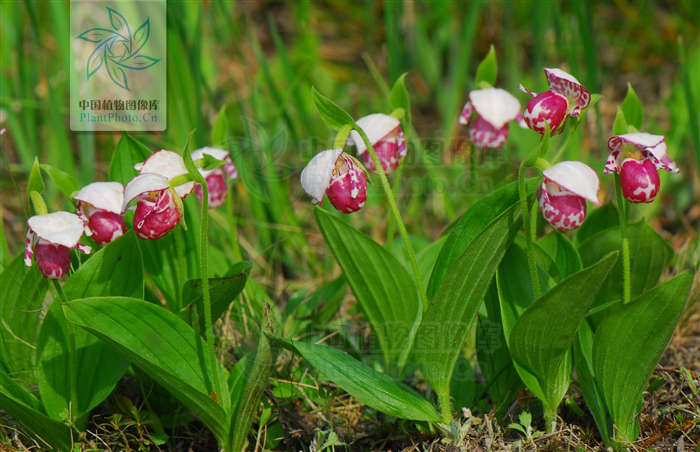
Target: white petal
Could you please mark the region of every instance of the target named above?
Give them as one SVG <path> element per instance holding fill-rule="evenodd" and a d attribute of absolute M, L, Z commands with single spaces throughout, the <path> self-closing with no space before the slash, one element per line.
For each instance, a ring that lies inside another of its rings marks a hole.
<path fill-rule="evenodd" d="M 168 179 L 161 175 L 150 173 L 143 173 L 131 180 L 126 187 L 124 195 L 124 201 L 121 207 L 121 213 L 125 212 L 129 203 L 134 199 L 142 194 L 150 192 L 167 190 L 169 187 Z"/>
<path fill-rule="evenodd" d="M 600 186 L 599 178 L 596 172 L 591 168 L 583 163 L 576 161 L 565 161 L 556 164 L 549 168 L 543 171 L 543 176 L 563 188 L 599 206 L 598 193 Z"/>
<path fill-rule="evenodd" d="M 90 204 L 96 208 L 113 213 L 120 214 L 124 198 L 124 186 L 117 182 L 95 182 L 83 187 L 73 198 L 73 199 Z"/>
<path fill-rule="evenodd" d="M 500 129 L 510 121 L 515 119 L 520 112 L 521 107 L 519 101 L 512 95 L 503 89 L 497 88 L 490 88 L 479 90 L 471 91 L 469 95 L 470 101 L 474 108 L 480 116 L 495 128 Z"/>
<path fill-rule="evenodd" d="M 617 138 L 621 141 L 618 146 L 625 142 L 632 144 L 640 148 L 645 148 L 649 149 L 653 148 L 657 146 L 665 140 L 665 136 L 657 135 L 641 132 L 633 133 L 619 135 L 612 138 Z"/>
<path fill-rule="evenodd" d="M 384 114 L 372 114 L 356 120 L 356 123 L 365 133 L 370 142 L 373 146 L 382 139 L 388 135 L 400 125 L 400 121 L 392 116 Z M 352 130 L 350 135 L 356 146 L 358 155 L 362 155 L 367 149 L 358 131 Z"/>
<path fill-rule="evenodd" d="M 581 84 L 575 77 L 568 73 L 558 68 L 544 68 L 545 74 L 550 74 L 562 79 L 581 85 Z"/>
<path fill-rule="evenodd" d="M 85 225 L 84 221 L 74 214 L 68 212 L 60 211 L 48 214 L 33 216 L 27 222 L 30 230 L 40 238 L 48 242 L 72 248 L 76 247 L 85 229 Z"/>
<path fill-rule="evenodd" d="M 222 149 L 210 147 L 206 147 L 195 150 L 191 155 L 193 161 L 198 160 L 204 158 L 205 154 L 210 156 L 218 160 L 225 161 L 231 161 L 228 151 Z M 199 167 L 199 171 L 205 179 L 216 169 L 207 171 Z"/>
<path fill-rule="evenodd" d="M 152 154 L 140 167 L 140 173 L 153 173 L 161 175 L 171 180 L 175 177 L 188 174 L 187 168 L 185 167 L 183 157 L 175 152 L 167 150 L 161 150 Z M 175 190 L 182 199 L 189 194 L 194 189 L 194 182 L 192 181 L 176 186 Z"/>
<path fill-rule="evenodd" d="M 301 174 L 301 185 L 305 192 L 313 198 L 314 203 L 318 203 L 322 200 L 326 190 L 329 186 L 335 164 L 338 158 L 342 153 L 343 149 L 339 148 L 321 152 L 312 158 Z"/>
<path fill-rule="evenodd" d="M 661 142 L 656 146 L 649 149 L 649 150 L 659 162 L 663 169 L 670 172 L 675 173 L 681 172 L 673 160 L 668 157 L 668 148 L 665 142 Z"/>

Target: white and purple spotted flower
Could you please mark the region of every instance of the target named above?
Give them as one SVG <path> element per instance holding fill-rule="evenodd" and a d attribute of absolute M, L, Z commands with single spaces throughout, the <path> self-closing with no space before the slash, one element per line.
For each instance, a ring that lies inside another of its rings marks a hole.
<path fill-rule="evenodd" d="M 191 156 L 193 160 L 203 159 L 205 154 L 210 156 L 218 160 L 224 161 L 224 164 L 212 170 L 198 169 L 207 182 L 208 194 L 209 208 L 216 208 L 221 206 L 225 201 L 228 193 L 227 182 L 227 177 L 230 179 L 236 179 L 238 175 L 237 171 L 229 155 L 229 152 L 225 150 L 211 147 L 206 147 L 193 151 Z M 195 193 L 198 199 L 201 203 L 203 195 L 200 184 L 195 184 Z"/>
<path fill-rule="evenodd" d="M 134 168 L 139 171 L 139 174 L 150 173 L 156 174 L 162 176 L 170 181 L 177 177 L 187 175 L 188 172 L 181 155 L 175 152 L 167 150 L 160 150 L 153 153 L 146 161 L 134 165 Z M 189 181 L 174 187 L 175 191 L 182 200 L 191 193 L 194 188 L 194 181 Z"/>
<path fill-rule="evenodd" d="M 515 120 L 521 122 L 522 118 L 520 111 L 521 106 L 518 100 L 505 90 L 498 88 L 488 88 L 469 92 L 469 100 L 465 105 L 459 120 L 460 124 L 469 125 L 473 113 L 476 112 L 476 117 L 471 123 L 468 133 L 470 142 L 476 147 L 481 149 L 502 147 L 506 142 L 508 135 L 508 122 Z"/>
<path fill-rule="evenodd" d="M 396 170 L 400 164 L 402 159 L 406 156 L 407 150 L 404 135 L 401 129 L 399 120 L 389 115 L 383 114 L 373 114 L 357 119 L 356 123 L 366 134 L 375 151 L 385 173 L 389 174 Z M 356 146 L 358 155 L 362 157 L 363 163 L 368 170 L 374 173 L 378 173 L 376 167 L 366 146 L 360 135 L 356 130 L 351 131 L 350 137 Z"/>
<path fill-rule="evenodd" d="M 76 248 L 86 254 L 91 254 L 91 247 L 78 243 L 86 228 L 84 220 L 72 213 L 60 211 L 48 214 L 32 216 L 27 222 L 29 229 L 26 240 L 24 261 L 26 266 L 31 266 L 34 259 L 43 275 L 50 279 L 58 279 L 66 275 L 70 268 L 71 249 Z"/>
<path fill-rule="evenodd" d="M 528 90 L 521 84 L 518 88 L 534 97 L 528 104 L 523 115 L 525 122 L 529 128 L 541 134 L 545 133 L 547 123 L 553 136 L 561 133 L 569 116 L 579 116 L 580 112 L 590 104 L 591 98 L 590 92 L 575 78 L 561 69 L 549 69 L 545 68 L 544 71 L 551 90 L 538 94 Z"/>
<path fill-rule="evenodd" d="M 353 157 L 344 153 L 341 148 L 321 152 L 312 158 L 301 174 L 301 182 L 303 190 L 312 197 L 314 203 L 321 203 L 325 193 L 333 207 L 343 213 L 350 213 L 358 211 L 364 206 L 367 196 L 367 183 L 366 176 L 359 164 Z"/>
<path fill-rule="evenodd" d="M 539 205 L 544 217 L 551 226 L 560 231 L 572 230 L 580 227 L 585 218 L 587 212 L 586 199 L 594 204 L 601 205 L 597 195 L 600 185 L 598 176 L 593 169 L 578 161 L 565 161 L 556 164 L 543 171 L 544 180 L 540 190 L 539 199 Z"/>
<path fill-rule="evenodd" d="M 675 164 L 668 156 L 664 136 L 638 132 L 610 137 L 608 147 L 611 151 L 608 157 L 604 171 L 605 175 L 617 171 L 620 175 L 620 184 L 623 196 L 632 203 L 651 203 L 656 197 L 660 187 L 660 182 L 658 170 L 663 169 L 674 174 L 680 171 Z"/>
<path fill-rule="evenodd" d="M 97 244 L 104 245 L 123 235 L 126 229 L 125 223 L 121 215 L 121 211 L 124 198 L 124 186 L 117 182 L 95 182 L 84 187 L 73 197 L 77 202 L 78 216 L 87 223 L 86 235 L 90 236 Z"/>
<path fill-rule="evenodd" d="M 125 189 L 124 202 L 121 209 L 122 213 L 126 212 L 128 205 L 132 200 L 137 199 L 133 224 L 136 235 L 147 240 L 155 240 L 163 237 L 176 226 L 183 214 L 181 210 L 181 203 L 176 203 L 174 197 L 178 197 L 177 188 L 172 189 L 167 178 L 158 174 L 150 173 L 143 173 L 131 180 Z"/>

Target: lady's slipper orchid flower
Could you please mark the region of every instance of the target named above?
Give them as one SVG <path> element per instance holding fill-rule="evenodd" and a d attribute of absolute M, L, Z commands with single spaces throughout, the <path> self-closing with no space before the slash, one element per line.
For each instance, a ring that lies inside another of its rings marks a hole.
<path fill-rule="evenodd" d="M 505 90 L 498 88 L 489 88 L 469 92 L 469 100 L 465 105 L 459 120 L 460 124 L 469 125 L 473 111 L 476 111 L 476 118 L 471 124 L 468 132 L 470 142 L 476 147 L 481 149 L 502 147 L 506 142 L 508 135 L 508 123 L 513 120 L 521 121 L 522 117 L 520 113 L 520 104 L 518 100 Z"/>
<path fill-rule="evenodd" d="M 77 200 L 78 216 L 84 220 L 87 224 L 86 234 L 92 238 L 98 245 L 104 245 L 114 240 L 124 234 L 126 226 L 121 215 L 121 211 L 124 198 L 124 186 L 117 182 L 95 182 L 84 187 L 72 198 Z"/>
<path fill-rule="evenodd" d="M 134 168 L 139 171 L 139 174 L 152 173 L 160 175 L 164 177 L 169 181 L 179 176 L 188 175 L 182 156 L 173 151 L 165 150 L 161 150 L 152 154 L 146 161 L 134 165 Z M 183 199 L 193 191 L 194 185 L 194 181 L 189 181 L 174 187 L 177 194 Z"/>
<path fill-rule="evenodd" d="M 392 116 L 384 114 L 372 114 L 361 118 L 355 122 L 366 134 L 375 151 L 385 173 L 390 174 L 398 168 L 402 159 L 406 155 L 407 151 L 404 135 L 400 126 L 400 121 Z M 359 156 L 362 156 L 364 164 L 368 170 L 376 174 L 377 169 L 365 144 L 360 135 L 357 131 L 352 130 L 350 136 L 356 147 Z"/>
<path fill-rule="evenodd" d="M 85 230 L 85 221 L 76 215 L 68 212 L 61 211 L 43 215 L 37 215 L 30 218 L 27 222 L 29 229 L 27 236 L 24 261 L 26 266 L 31 266 L 33 257 L 42 274 L 49 279 L 59 279 L 68 273 L 70 266 L 71 249 L 76 248 L 86 254 L 91 254 L 91 247 L 78 243 Z"/>
<path fill-rule="evenodd" d="M 579 116 L 581 111 L 589 105 L 591 100 L 590 92 L 575 78 L 561 69 L 549 69 L 544 69 L 550 90 L 539 94 L 534 93 L 519 85 L 521 90 L 533 96 L 533 99 L 529 102 L 523 115 L 525 122 L 529 128 L 541 134 L 545 133 L 548 123 L 552 137 L 562 132 L 568 116 Z"/>
<path fill-rule="evenodd" d="M 343 149 L 338 148 L 324 151 L 314 156 L 301 173 L 301 181 L 302 187 L 313 199 L 313 203 L 321 203 L 325 193 L 333 206 L 342 213 L 354 213 L 364 206 L 367 196 L 367 183 L 366 176 L 357 161 L 351 156 L 344 154 Z"/>
<path fill-rule="evenodd" d="M 125 189 L 124 202 L 121 209 L 122 213 L 126 211 L 128 205 L 133 199 L 137 199 L 137 203 L 133 223 L 136 235 L 147 240 L 155 240 L 163 237 L 176 226 L 183 214 L 181 210 L 181 202 L 175 200 L 177 188 L 171 189 L 168 179 L 160 175 L 151 173 L 143 173 L 131 180 Z"/>
<path fill-rule="evenodd" d="M 585 218 L 587 211 L 586 200 L 600 206 L 597 195 L 600 185 L 598 175 L 589 166 L 577 161 L 565 161 L 556 164 L 543 171 L 544 180 L 540 190 L 539 199 L 539 205 L 544 217 L 551 226 L 560 231 L 572 230 L 580 227 Z"/>
<path fill-rule="evenodd" d="M 226 178 L 235 179 L 238 177 L 237 171 L 229 155 L 229 151 L 211 147 L 205 147 L 192 152 L 191 156 L 193 160 L 203 159 L 205 154 L 217 159 L 225 162 L 223 165 L 208 171 L 201 168 L 199 170 L 207 182 L 209 207 L 214 208 L 220 207 L 225 201 L 228 192 Z M 199 201 L 202 202 L 202 190 L 200 184 L 195 184 L 195 193 Z"/>
<path fill-rule="evenodd" d="M 664 136 L 638 132 L 610 137 L 608 147 L 611 151 L 608 157 L 604 172 L 606 174 L 616 172 L 620 173 L 620 185 L 623 196 L 632 203 L 650 203 L 656 198 L 660 185 L 658 170 L 663 169 L 674 174 L 680 171 L 675 164 L 668 156 Z"/>

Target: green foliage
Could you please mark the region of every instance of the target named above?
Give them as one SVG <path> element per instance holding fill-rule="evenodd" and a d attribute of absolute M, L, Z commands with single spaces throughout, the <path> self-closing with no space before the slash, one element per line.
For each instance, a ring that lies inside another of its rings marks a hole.
<path fill-rule="evenodd" d="M 370 324 L 378 340 L 386 368 L 403 367 L 413 346 L 416 330 L 421 319 L 422 308 L 416 292 L 416 286 L 409 274 L 403 267 L 388 251 L 360 232 L 317 207 L 315 211 L 316 218 L 327 244 L 332 251 Z"/>
<path fill-rule="evenodd" d="M 134 167 L 136 163 L 144 162 L 152 153 L 149 149 L 125 132 L 123 132 L 119 141 L 114 151 L 109 168 L 108 177 L 110 181 L 119 182 L 126 186 L 131 179 L 138 174 Z"/>
<path fill-rule="evenodd" d="M 336 130 L 340 130 L 344 126 L 349 124 L 354 126 L 354 121 L 351 116 L 340 107 L 332 101 L 319 93 L 315 88 L 312 88 L 312 96 L 317 109 L 323 121 L 330 127 Z"/>
<path fill-rule="evenodd" d="M 628 125 L 626 121 L 625 115 L 621 107 L 617 107 L 617 112 L 613 126 L 613 130 L 612 131 L 613 135 L 622 135 L 628 133 Z"/>
<path fill-rule="evenodd" d="M 493 44 L 490 47 L 489 52 L 479 64 L 477 68 L 474 84 L 477 87 L 484 87 L 482 85 L 495 86 L 498 73 L 498 64 L 496 58 L 496 53 Z"/>
<path fill-rule="evenodd" d="M 642 126 L 644 117 L 642 104 L 631 84 L 628 82 L 627 89 L 627 93 L 621 106 L 621 109 L 628 125 L 634 127 L 638 131 L 642 130 Z"/>

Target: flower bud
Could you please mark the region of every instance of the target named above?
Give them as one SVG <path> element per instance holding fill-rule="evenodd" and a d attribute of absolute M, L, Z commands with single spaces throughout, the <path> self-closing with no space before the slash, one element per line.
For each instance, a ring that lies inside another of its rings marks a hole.
<path fill-rule="evenodd" d="M 546 91 L 536 96 L 530 100 L 523 115 L 525 122 L 529 128 L 541 134 L 545 134 L 547 123 L 549 126 L 551 136 L 557 135 L 563 131 L 567 116 L 568 102 L 566 98 L 552 91 Z"/>
<path fill-rule="evenodd" d="M 472 113 L 476 111 L 476 119 L 472 121 L 468 132 L 470 142 L 477 148 L 483 149 L 492 148 L 501 148 L 505 143 L 508 136 L 508 122 L 521 118 L 519 101 L 507 91 L 497 88 L 489 88 L 469 92 L 469 100 L 465 105 L 459 119 L 460 124 L 470 124 Z"/>
<path fill-rule="evenodd" d="M 351 213 L 357 211 L 365 205 L 367 194 L 367 183 L 366 176 L 359 163 L 354 158 L 343 153 L 341 148 L 321 152 L 315 156 L 303 170 L 301 176 L 301 184 L 306 193 L 312 197 L 314 203 L 321 203 L 325 194 L 333 206 L 338 210 L 344 213 Z"/>
<path fill-rule="evenodd" d="M 172 193 L 169 189 L 158 192 L 151 192 L 140 195 L 138 199 L 134 219 L 134 231 L 138 237 L 148 240 L 156 240 L 162 238 L 176 226 L 180 219 L 180 214 L 172 198 Z"/>
<path fill-rule="evenodd" d="M 385 173 L 389 174 L 395 171 L 400 164 L 407 151 L 404 135 L 400 127 L 400 121 L 392 116 L 384 114 L 372 114 L 356 120 L 356 124 L 363 130 L 374 149 Z M 357 131 L 353 130 L 349 136 L 354 143 L 358 152 L 358 156 L 362 156 L 363 162 L 368 171 L 377 174 L 376 167 L 366 146 L 360 135 Z"/>
<path fill-rule="evenodd" d="M 124 187 L 118 182 L 95 182 L 84 187 L 72 198 L 78 201 L 77 208 L 78 214 L 87 224 L 86 234 L 92 238 L 98 245 L 104 245 L 123 235 L 126 230 L 126 226 L 120 214 L 124 196 Z"/>

